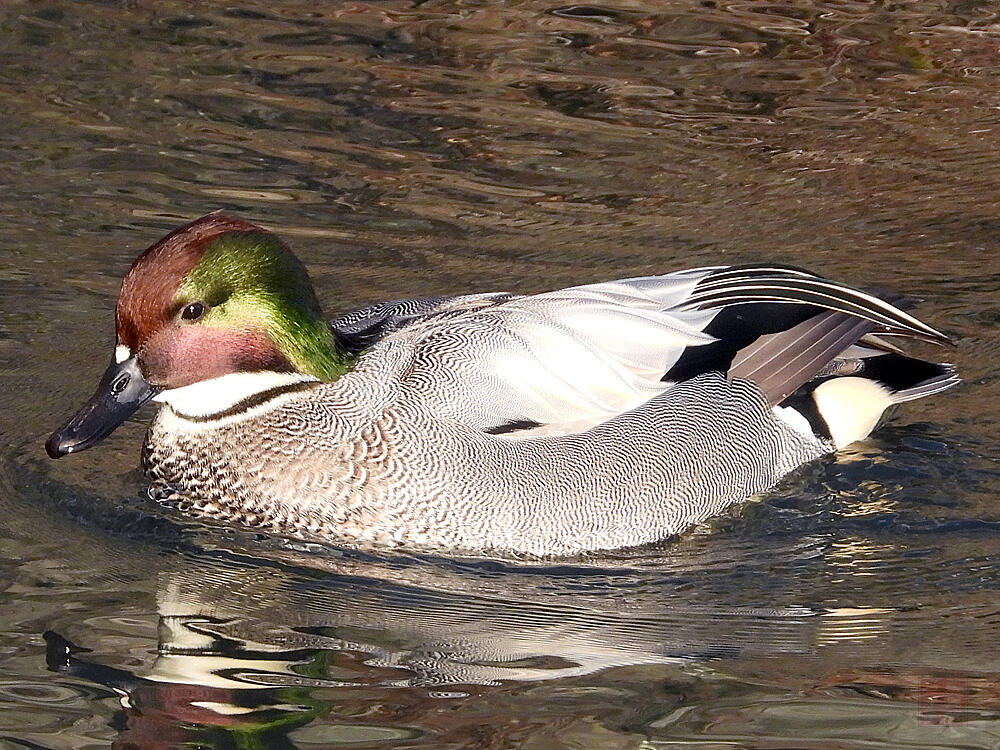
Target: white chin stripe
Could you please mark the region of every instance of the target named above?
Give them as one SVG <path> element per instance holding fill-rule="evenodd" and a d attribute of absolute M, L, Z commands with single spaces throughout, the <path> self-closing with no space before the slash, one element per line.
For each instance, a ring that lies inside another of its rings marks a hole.
<path fill-rule="evenodd" d="M 314 377 L 297 373 L 254 372 L 250 373 L 233 373 L 178 388 L 163 391 L 154 397 L 155 401 L 169 405 L 180 416 L 204 417 L 224 411 L 241 401 L 260 393 L 282 386 L 304 381 L 317 381 Z"/>
<path fill-rule="evenodd" d="M 115 347 L 114 354 L 116 363 L 121 364 L 131 357 L 131 350 L 126 346 L 120 344 Z"/>

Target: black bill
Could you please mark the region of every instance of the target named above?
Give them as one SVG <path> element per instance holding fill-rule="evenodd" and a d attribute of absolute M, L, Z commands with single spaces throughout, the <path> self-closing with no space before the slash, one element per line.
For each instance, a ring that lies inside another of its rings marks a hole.
<path fill-rule="evenodd" d="M 113 362 L 109 365 L 94 394 L 82 408 L 59 429 L 54 432 L 45 444 L 46 450 L 50 457 L 57 458 L 91 447 L 110 434 L 131 415 L 159 391 L 146 382 L 134 357 L 130 357 L 121 363 Z"/>

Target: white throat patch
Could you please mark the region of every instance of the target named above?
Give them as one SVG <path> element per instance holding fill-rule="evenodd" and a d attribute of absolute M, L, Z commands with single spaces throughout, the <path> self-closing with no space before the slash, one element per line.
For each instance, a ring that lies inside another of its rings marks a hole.
<path fill-rule="evenodd" d="M 298 373 L 251 372 L 249 373 L 233 373 L 178 388 L 163 391 L 154 397 L 155 401 L 169 405 L 173 411 L 182 416 L 193 417 L 206 417 L 217 414 L 254 395 L 279 387 L 301 382 L 318 381 L 315 377 Z"/>

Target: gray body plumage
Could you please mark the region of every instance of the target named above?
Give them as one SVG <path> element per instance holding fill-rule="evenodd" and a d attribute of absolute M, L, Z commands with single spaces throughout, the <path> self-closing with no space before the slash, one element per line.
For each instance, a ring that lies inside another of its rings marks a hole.
<path fill-rule="evenodd" d="M 190 512 L 285 533 L 346 543 L 536 555 L 564 555 L 658 541 L 770 487 L 791 470 L 834 449 L 832 440 L 809 429 L 805 418 L 789 419 L 781 410 L 781 368 L 803 372 L 801 348 L 813 349 L 811 374 L 826 373 L 845 343 L 836 340 L 837 352 L 817 358 L 814 350 L 829 338 L 829 318 L 872 320 L 853 311 L 817 312 L 824 332 L 811 339 L 804 328 L 791 343 L 770 337 L 764 351 L 775 369 L 762 371 L 773 381 L 767 390 L 725 371 L 706 371 L 678 382 L 663 379 L 688 351 L 719 340 L 705 331 L 729 301 L 693 304 L 705 284 L 726 271 L 702 269 L 588 286 L 533 296 L 484 295 L 384 303 L 343 316 L 333 324 L 345 346 L 365 350 L 351 371 L 333 383 L 291 378 L 218 410 L 191 414 L 180 400 L 161 409 L 149 432 L 143 458 L 157 496 Z M 919 322 L 885 304 L 899 319 L 879 324 L 885 332 L 914 335 Z M 761 355 L 752 348 L 737 360 L 761 369 Z M 876 326 L 853 331 L 853 342 Z"/>

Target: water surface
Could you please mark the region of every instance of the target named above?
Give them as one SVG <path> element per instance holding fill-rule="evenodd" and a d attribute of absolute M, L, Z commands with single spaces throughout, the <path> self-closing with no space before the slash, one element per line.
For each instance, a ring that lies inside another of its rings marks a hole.
<path fill-rule="evenodd" d="M 0 747 L 579 748 L 1000 748 L 1000 517 L 998 510 L 1000 215 L 1000 19 L 993 3 L 974 0 L 560 3 L 9 2 L 0 7 L 0 156 L 0 645 Z M 533 290 L 705 264 L 776 260 L 921 297 L 920 314 L 960 342 L 948 353 L 967 381 L 960 389 L 903 409 L 874 438 L 792 475 L 772 494 L 660 547 L 549 566 L 352 553 L 189 524 L 144 502 L 136 465 L 146 414 L 125 425 L 98 449 L 55 463 L 43 457 L 43 439 L 88 393 L 110 355 L 112 306 L 121 275 L 138 252 L 179 223 L 220 207 L 279 230 L 311 269 L 329 315 L 367 300 L 462 291 Z"/>

